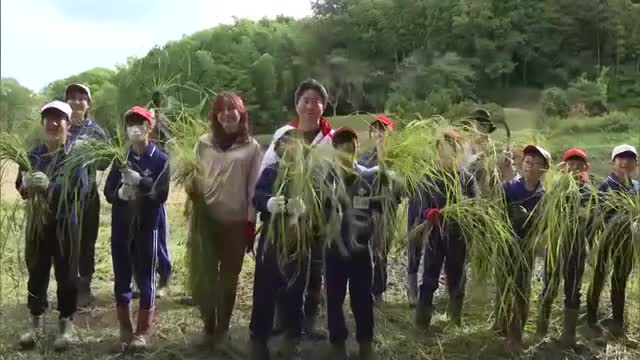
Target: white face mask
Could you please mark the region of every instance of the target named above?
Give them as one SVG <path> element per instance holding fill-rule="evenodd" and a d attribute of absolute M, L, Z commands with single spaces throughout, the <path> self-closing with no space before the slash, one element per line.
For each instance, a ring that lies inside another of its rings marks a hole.
<path fill-rule="evenodd" d="M 136 126 L 128 126 L 126 130 L 127 131 L 127 135 L 130 142 L 135 143 L 143 142 L 144 140 L 144 125 L 140 125 Z"/>

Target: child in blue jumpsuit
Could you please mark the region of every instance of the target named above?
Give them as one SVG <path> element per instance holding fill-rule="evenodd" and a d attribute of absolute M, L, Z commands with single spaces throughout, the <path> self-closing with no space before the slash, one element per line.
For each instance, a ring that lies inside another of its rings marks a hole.
<path fill-rule="evenodd" d="M 79 261 L 78 306 L 83 307 L 87 306 L 92 302 L 94 297 L 91 290 L 91 283 L 95 268 L 95 247 L 98 235 L 100 212 L 100 200 L 98 186 L 96 180 L 96 170 L 104 171 L 109 166 L 107 162 L 88 167 L 89 183 L 90 187 L 89 192 L 83 202 L 80 220 L 81 228 Z M 71 121 L 69 132 L 69 141 L 72 147 L 78 147 L 83 143 L 90 140 L 97 141 L 109 141 L 108 136 L 98 123 L 90 118 L 90 110 L 92 99 L 90 88 L 84 84 L 72 83 L 65 88 L 65 100 L 70 106 L 72 110 Z"/>
<path fill-rule="evenodd" d="M 561 269 L 556 270 L 550 269 L 548 257 L 548 249 L 545 250 L 545 259 L 543 285 L 539 300 L 538 318 L 536 332 L 538 337 L 544 337 L 548 330 L 552 304 L 557 294 L 561 275 L 564 283 L 564 323 L 561 341 L 565 346 L 571 346 L 575 344 L 575 337 L 578 314 L 580 306 L 580 292 L 585 265 L 587 246 L 587 228 L 590 220 L 582 214 L 578 220 L 578 227 L 575 234 L 568 235 L 569 239 L 564 241 L 568 246 L 562 249 L 563 265 Z M 565 152 L 563 156 L 563 166 L 576 177 L 579 182 L 580 202 L 581 208 L 585 210 L 590 200 L 592 193 L 588 174 L 589 164 L 586 152 L 576 147 Z"/>
<path fill-rule="evenodd" d="M 613 271 L 611 277 L 611 295 L 612 319 L 609 328 L 610 333 L 615 337 L 624 338 L 625 334 L 624 325 L 624 312 L 627 282 L 633 267 L 633 256 L 625 252 L 620 244 L 629 243 L 621 238 L 625 233 L 630 234 L 633 230 L 637 230 L 638 224 L 632 224 L 636 229 L 621 229 L 618 241 L 607 240 L 612 242 L 600 247 L 592 280 L 588 290 L 587 301 L 587 322 L 590 328 L 599 336 L 603 331 L 598 324 L 597 316 L 599 305 L 600 296 L 604 286 L 608 262 L 613 262 Z M 600 193 L 615 192 L 626 192 L 632 195 L 640 196 L 640 182 L 631 178 L 637 166 L 638 154 L 636 148 L 630 145 L 624 144 L 615 147 L 612 152 L 612 171 L 599 188 Z M 618 215 L 616 209 L 607 209 L 604 215 L 606 220 Z"/>
<path fill-rule="evenodd" d="M 120 340 L 132 350 L 142 350 L 146 348 L 155 312 L 156 272 L 157 251 L 159 234 L 164 216 L 164 205 L 168 196 L 170 180 L 170 173 L 167 155 L 149 142 L 149 134 L 154 125 L 151 113 L 140 107 L 134 107 L 125 114 L 127 135 L 131 145 L 128 151 L 126 169 L 120 169 L 113 163 L 105 185 L 104 195 L 112 206 L 112 232 L 111 247 L 115 281 L 114 288 L 117 312 L 120 328 Z M 136 328 L 134 333 L 130 312 L 130 304 L 132 296 L 132 275 L 140 288 L 140 302 Z"/>
<path fill-rule="evenodd" d="M 36 195 L 47 201 L 47 209 L 33 208 L 33 211 L 46 211 L 46 214 L 36 213 L 30 214 L 26 236 L 25 254 L 28 271 L 28 305 L 31 315 L 32 327 L 20 337 L 20 345 L 24 348 L 34 347 L 43 327 L 43 314 L 48 306 L 47 295 L 51 267 L 53 264 L 57 286 L 57 305 L 59 312 L 59 331 L 54 344 L 54 350 L 64 351 L 72 341 L 73 332 L 72 319 L 77 309 L 77 292 L 78 246 L 80 231 L 78 220 L 78 200 L 85 196 L 88 190 L 88 177 L 86 168 L 73 169 L 72 179 L 65 179 L 64 161 L 70 151 L 69 132 L 71 109 L 68 104 L 58 101 L 53 101 L 43 107 L 41 113 L 42 123 L 46 136 L 46 142 L 35 147 L 29 153 L 32 172 L 26 174 L 26 170 L 21 168 L 15 185 L 24 199 L 33 199 Z"/>
<path fill-rule="evenodd" d="M 295 358 L 298 354 L 303 325 L 303 302 L 308 273 L 309 257 L 299 262 L 282 265 L 278 263 L 276 246 L 280 220 L 271 217 L 285 215 L 299 217 L 305 213 L 305 206 L 299 198 L 288 198 L 275 194 L 278 176 L 284 162 L 283 158 L 288 151 L 302 151 L 301 147 L 291 146 L 297 141 L 301 141 L 303 135 L 298 129 L 290 129 L 275 142 L 275 150 L 278 160 L 275 164 L 268 165 L 262 172 L 256 184 L 254 203 L 263 225 L 257 249 L 253 296 L 253 304 L 250 325 L 251 346 L 250 360 L 266 360 L 270 358 L 268 346 L 268 341 L 272 334 L 276 301 L 281 302 L 281 308 L 284 325 L 285 337 L 282 353 L 286 359 Z"/>
<path fill-rule="evenodd" d="M 359 165 L 355 161 L 358 145 L 358 135 L 352 128 L 344 127 L 336 130 L 333 139 L 333 145 L 342 157 L 343 163 L 337 168 L 333 177 L 338 201 L 328 206 L 329 214 L 337 212 L 336 206 L 340 208 L 338 213 L 342 215 L 339 234 L 334 235 L 335 239 L 326 251 L 325 260 L 325 269 L 327 300 L 327 315 L 329 335 L 333 353 L 332 358 L 338 360 L 347 360 L 347 353 L 345 344 L 348 334 L 343 309 L 346 293 L 348 288 L 351 302 L 351 306 L 356 326 L 356 339 L 360 347 L 360 359 L 374 359 L 373 342 L 374 321 L 372 288 L 373 282 L 373 263 L 372 242 L 374 225 L 373 220 L 374 211 L 381 211 L 382 199 L 375 197 L 376 181 L 381 178 L 378 174 Z"/>
<path fill-rule="evenodd" d="M 451 222 L 446 223 L 441 220 L 440 211 L 450 203 L 461 200 L 450 197 L 452 190 L 448 188 L 446 179 L 457 179 L 458 184 L 452 186 L 459 186 L 464 197 L 471 198 L 478 196 L 479 190 L 475 179 L 470 173 L 463 169 L 457 169 L 457 155 L 460 149 L 457 132 L 451 132 L 446 134 L 439 144 L 440 171 L 442 176 L 426 179 L 417 198 L 413 200 L 422 215 L 422 219 L 427 222 L 430 227 L 425 247 L 422 251 L 420 282 L 418 289 L 418 298 L 416 310 L 416 326 L 427 330 L 430 325 L 433 309 L 433 296 L 439 285 L 439 280 L 443 263 L 446 276 L 449 295 L 449 303 L 448 314 L 452 324 L 460 326 L 462 309 L 465 294 L 466 276 L 466 245 L 465 240 L 458 225 Z"/>
<path fill-rule="evenodd" d="M 400 202 L 400 196 L 392 196 L 389 191 L 386 201 L 381 212 L 374 215 L 376 219 L 375 224 L 376 228 L 374 240 L 374 276 L 372 292 L 378 305 L 383 302 L 383 295 L 387 288 L 387 259 L 390 248 L 390 244 L 394 234 L 394 228 L 385 220 L 385 216 L 395 216 Z M 363 154 L 358 161 L 358 164 L 369 169 L 379 166 L 383 159 L 384 145 L 386 137 L 393 129 L 393 120 L 384 115 L 378 115 L 372 123 L 370 123 L 369 136 L 374 142 L 375 146 L 369 151 Z"/>
<path fill-rule="evenodd" d="M 533 252 L 528 237 L 531 222 L 530 218 L 545 192 L 541 181 L 549 166 L 551 159 L 549 152 L 539 146 L 529 145 L 523 149 L 524 158 L 522 169 L 522 177 L 503 183 L 503 189 L 510 220 L 515 234 L 513 249 L 515 253 L 510 256 L 514 259 L 514 264 L 506 270 L 499 268 L 496 302 L 496 320 L 495 329 L 507 334 L 509 349 L 516 351 L 522 347 L 522 336 L 528 316 L 529 300 L 531 289 L 531 273 L 533 265 Z M 504 289 L 506 276 L 511 277 L 515 283 L 515 290 L 514 299 L 508 299 L 513 313 L 510 319 L 505 319 L 502 313 L 502 296 Z"/>

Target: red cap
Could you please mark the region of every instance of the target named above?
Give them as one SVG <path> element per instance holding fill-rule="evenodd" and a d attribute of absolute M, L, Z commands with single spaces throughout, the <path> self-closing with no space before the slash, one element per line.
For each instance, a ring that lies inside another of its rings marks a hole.
<path fill-rule="evenodd" d="M 152 129 L 154 126 L 154 118 L 152 113 L 146 109 L 142 107 L 138 106 L 134 106 L 125 113 L 125 119 L 130 115 L 137 115 L 145 119 L 149 124 Z"/>
<path fill-rule="evenodd" d="M 566 151 L 563 156 L 563 161 L 567 161 L 570 158 L 574 157 L 578 157 L 584 160 L 585 162 L 588 161 L 588 157 L 586 152 L 581 149 L 577 148 L 573 148 Z"/>
<path fill-rule="evenodd" d="M 374 118 L 377 119 L 373 122 L 378 122 L 382 124 L 386 127 L 390 129 L 393 129 L 394 125 L 393 120 L 385 115 L 379 115 Z"/>

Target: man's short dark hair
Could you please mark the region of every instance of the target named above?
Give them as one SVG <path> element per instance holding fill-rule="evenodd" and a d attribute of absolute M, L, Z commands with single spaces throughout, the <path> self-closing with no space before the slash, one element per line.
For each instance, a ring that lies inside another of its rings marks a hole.
<path fill-rule="evenodd" d="M 307 79 L 299 84 L 298 88 L 296 89 L 294 97 L 295 105 L 297 105 L 300 98 L 304 93 L 305 91 L 309 90 L 313 90 L 319 93 L 323 100 L 323 105 L 326 107 L 328 100 L 328 93 L 325 87 L 318 81 L 314 79 Z"/>

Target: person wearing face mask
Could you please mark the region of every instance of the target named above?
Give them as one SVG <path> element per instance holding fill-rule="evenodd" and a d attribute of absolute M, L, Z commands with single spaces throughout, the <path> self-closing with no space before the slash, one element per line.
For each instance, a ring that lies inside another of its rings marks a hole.
<path fill-rule="evenodd" d="M 193 286 L 193 299 L 199 308 L 204 323 L 202 340 L 199 345 L 213 347 L 229 344 L 228 333 L 235 302 L 239 275 L 241 271 L 245 254 L 253 251 L 255 235 L 256 213 L 253 200 L 261 158 L 260 144 L 250 135 L 248 113 L 242 100 L 237 94 L 229 93 L 213 97 L 209 113 L 210 132 L 200 137 L 195 150 L 204 173 L 185 189 L 192 199 L 199 198 L 205 202 L 207 220 L 210 225 L 205 228 L 206 233 L 191 235 L 201 237 L 202 248 L 195 261 L 202 264 L 204 274 L 192 274 L 192 278 L 197 275 L 198 284 Z"/>
<path fill-rule="evenodd" d="M 75 205 L 75 199 L 86 196 L 89 188 L 87 168 L 74 169 L 72 179 L 65 179 L 64 161 L 70 150 L 69 131 L 72 110 L 66 102 L 54 101 L 44 106 L 41 111 L 42 124 L 46 137 L 46 142 L 35 147 L 29 153 L 29 160 L 34 171 L 28 174 L 22 168 L 16 181 L 16 187 L 24 199 L 30 199 L 36 196 L 43 196 L 48 201 L 48 214 L 32 214 L 29 223 L 38 224 L 37 218 L 46 217 L 44 223 L 35 226 L 43 226 L 35 231 L 28 231 L 26 235 L 25 255 L 28 271 L 28 305 L 31 315 L 31 328 L 20 337 L 19 341 L 22 348 L 32 348 L 43 334 L 43 314 L 48 306 L 47 293 L 51 267 L 53 264 L 57 286 L 57 304 L 59 315 L 58 333 L 54 343 L 54 350 L 61 351 L 67 349 L 73 338 L 72 319 L 77 309 L 77 277 L 78 261 L 77 244 L 80 233 L 78 221 L 78 212 L 82 210 Z"/>
<path fill-rule="evenodd" d="M 589 287 L 587 297 L 587 324 L 597 336 L 602 334 L 602 329 L 598 323 L 597 315 L 599 306 L 600 296 L 604 286 L 608 262 L 613 262 L 613 270 L 611 278 L 611 294 L 612 320 L 609 327 L 610 333 L 617 338 L 625 338 L 624 319 L 624 313 L 626 286 L 633 267 L 633 255 L 614 250 L 617 246 L 610 244 L 604 244 L 598 253 L 592 280 Z M 614 148 L 611 155 L 612 171 L 599 188 L 600 193 L 604 194 L 610 192 L 624 192 L 640 197 L 640 182 L 632 179 L 638 163 L 638 153 L 635 147 L 627 144 L 622 144 Z M 607 212 L 604 216 L 608 219 L 617 215 L 615 209 L 611 209 L 612 214 Z M 628 228 L 620 230 L 620 234 L 634 231 Z M 632 227 L 638 227 L 636 222 Z"/>
<path fill-rule="evenodd" d="M 265 153 L 260 168 L 260 173 L 269 166 L 277 162 L 277 156 L 275 152 L 275 145 L 282 134 L 291 129 L 297 129 L 302 132 L 306 144 L 313 146 L 323 147 L 330 151 L 332 138 L 334 132 L 329 121 L 322 116 L 328 102 L 328 93 L 324 86 L 314 79 L 308 79 L 299 84 L 294 96 L 294 101 L 298 118 L 277 130 L 274 134 L 271 144 Z M 322 297 L 322 274 L 323 260 L 322 249 L 315 247 L 312 251 L 312 262 L 309 268 L 309 279 L 305 295 L 304 310 L 304 334 L 316 339 L 323 339 L 327 337 L 326 331 L 316 328 L 317 318 Z M 281 308 L 284 300 L 280 298 L 276 311 L 275 333 L 279 333 L 282 329 L 283 320 Z M 317 244 L 322 243 L 317 240 Z M 319 228 L 320 224 L 315 227 Z"/>
<path fill-rule="evenodd" d="M 561 274 L 564 282 L 564 323 L 560 341 L 565 346 L 575 346 L 576 328 L 580 304 L 580 291 L 586 258 L 587 246 L 587 229 L 589 222 L 586 215 L 579 215 L 577 234 L 565 234 L 570 238 L 562 242 L 566 244 L 572 244 L 568 248 L 562 249 L 564 260 L 562 270 L 554 271 L 549 268 L 548 255 L 548 249 L 545 250 L 545 256 L 543 286 L 538 303 L 538 315 L 536 331 L 536 335 L 541 338 L 547 334 L 552 304 L 556 297 Z M 586 152 L 577 148 L 573 148 L 566 151 L 563 156 L 563 161 L 560 165 L 560 169 L 573 175 L 579 182 L 580 201 L 581 211 L 587 212 L 587 208 L 592 192 L 588 173 L 590 166 Z"/>
<path fill-rule="evenodd" d="M 541 181 L 548 170 L 551 159 L 550 153 L 542 147 L 534 145 L 527 145 L 523 151 L 524 158 L 522 168 L 522 177 L 508 181 L 503 184 L 504 199 L 515 236 L 513 249 L 521 256 L 512 256 L 517 261 L 505 269 L 496 269 L 497 277 L 495 308 L 494 314 L 495 318 L 494 330 L 507 335 L 507 344 L 510 350 L 517 351 L 522 348 L 522 338 L 528 315 L 531 286 L 531 270 L 533 266 L 534 255 L 530 245 L 529 233 L 532 221 L 529 217 L 536 215 L 534 211 L 543 197 L 545 191 Z M 503 296 L 507 277 L 515 282 L 516 291 L 513 299 L 506 299 L 510 304 L 513 314 L 509 320 L 503 314 Z"/>
<path fill-rule="evenodd" d="M 85 308 L 92 302 L 94 297 L 91 290 L 92 277 L 95 271 L 95 247 L 98 236 L 100 205 L 100 200 L 96 178 L 96 170 L 105 171 L 109 164 L 99 164 L 89 167 L 90 191 L 83 203 L 82 222 L 81 220 L 82 232 L 80 243 L 79 282 L 78 299 L 78 305 Z M 79 146 L 88 140 L 109 141 L 108 135 L 89 115 L 89 111 L 92 101 L 91 92 L 88 86 L 82 84 L 74 83 L 67 86 L 64 93 L 65 100 L 70 106 L 72 110 L 69 132 L 69 141 L 74 146 Z"/>
<path fill-rule="evenodd" d="M 170 176 L 168 156 L 149 141 L 149 135 L 154 126 L 152 114 L 146 109 L 136 106 L 124 113 L 126 132 L 130 146 L 128 151 L 126 168 L 119 168 L 114 164 L 109 172 L 105 185 L 104 194 L 107 200 L 112 206 L 111 233 L 111 248 L 115 282 L 114 287 L 117 316 L 120 328 L 120 342 L 133 352 L 146 349 L 155 313 L 156 273 L 158 240 L 161 222 L 164 217 L 164 205 L 169 194 Z M 139 309 L 135 331 L 132 323 L 130 307 L 132 296 L 132 275 L 140 290 Z"/>
<path fill-rule="evenodd" d="M 418 209 L 418 223 L 427 223 L 429 228 L 423 248 L 419 253 L 421 257 L 420 268 L 422 269 L 417 301 L 415 318 L 416 324 L 419 328 L 428 329 L 431 323 L 434 294 L 440 283 L 439 278 L 443 265 L 447 279 L 446 283 L 449 295 L 448 315 L 451 323 L 457 326 L 461 325 L 462 308 L 465 294 L 466 274 L 466 243 L 458 224 L 450 221 L 444 222 L 440 213 L 441 209 L 451 203 L 478 196 L 479 191 L 475 178 L 467 171 L 457 166 L 458 153 L 460 152 L 459 133 L 453 130 L 446 133 L 438 142 L 438 154 L 439 162 L 438 169 L 434 175 L 424 180 L 420 187 L 417 195 L 412 201 L 414 209 Z M 447 184 L 447 179 L 459 179 L 457 184 Z M 459 186 L 460 191 L 452 191 L 449 186 Z M 456 198 L 452 193 L 462 193 L 462 198 Z"/>

